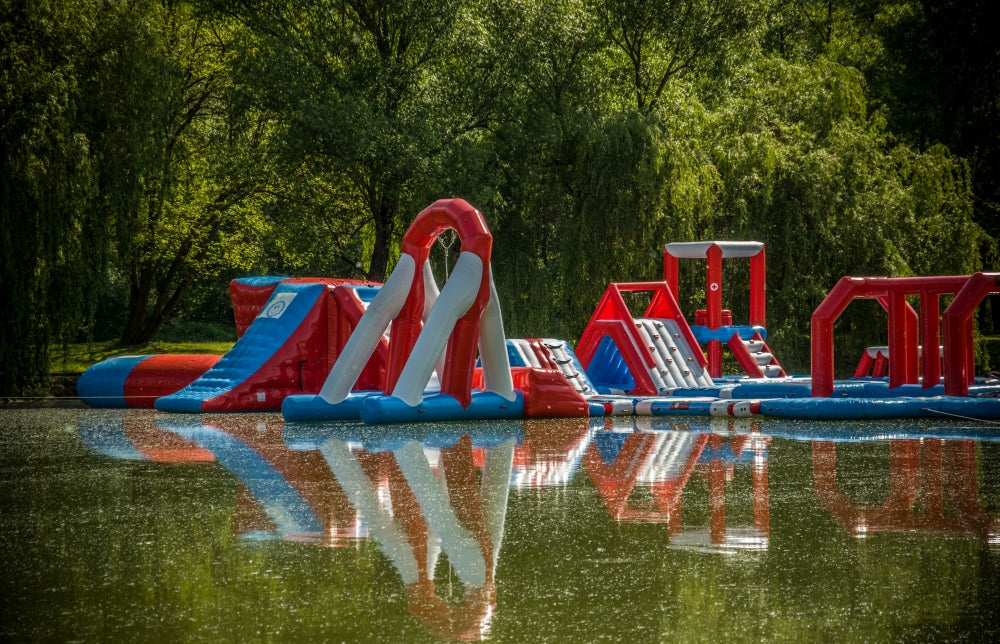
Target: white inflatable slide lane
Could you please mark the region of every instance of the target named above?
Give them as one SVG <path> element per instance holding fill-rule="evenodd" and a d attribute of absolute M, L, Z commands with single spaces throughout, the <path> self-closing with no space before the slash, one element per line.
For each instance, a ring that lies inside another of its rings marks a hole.
<path fill-rule="evenodd" d="M 491 266 L 489 277 L 490 297 L 481 319 L 479 346 L 482 367 L 484 375 L 484 388 L 501 396 L 508 401 L 513 401 L 516 397 L 513 385 L 509 357 L 507 351 L 500 304 L 494 281 Z"/>
<path fill-rule="evenodd" d="M 422 400 L 424 391 L 437 362 L 442 353 L 457 320 L 465 314 L 476 300 L 484 268 L 482 261 L 477 255 L 469 252 L 462 252 L 450 276 L 428 316 L 391 394 L 411 406 L 416 406 Z"/>
<path fill-rule="evenodd" d="M 390 323 L 400 311 L 408 295 L 416 271 L 415 260 L 404 252 L 388 279 L 368 307 L 331 370 L 319 394 L 328 404 L 337 404 L 346 399 Z"/>
<path fill-rule="evenodd" d="M 695 357 L 692 349 L 685 341 L 676 320 L 664 319 L 636 318 L 635 324 L 653 359 L 655 366 L 649 369 L 650 376 L 657 389 L 662 392 L 669 389 L 691 387 L 709 387 L 714 384 L 709 374 L 700 364 Z"/>
<path fill-rule="evenodd" d="M 424 262 L 422 270 L 422 274 L 424 286 L 424 306 L 422 314 L 422 318 L 425 323 L 430 311 L 433 307 L 440 294 L 440 291 L 436 282 L 430 263 L 429 259 Z"/>

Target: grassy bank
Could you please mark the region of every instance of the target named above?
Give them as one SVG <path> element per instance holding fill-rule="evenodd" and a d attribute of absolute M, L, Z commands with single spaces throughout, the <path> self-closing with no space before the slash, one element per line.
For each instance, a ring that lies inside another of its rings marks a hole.
<path fill-rule="evenodd" d="M 156 341 L 143 346 L 124 348 L 113 342 L 61 345 L 52 347 L 50 371 L 55 372 L 81 373 L 94 364 L 111 357 L 123 355 L 169 354 L 225 354 L 232 346 L 234 342 L 174 342 Z"/>

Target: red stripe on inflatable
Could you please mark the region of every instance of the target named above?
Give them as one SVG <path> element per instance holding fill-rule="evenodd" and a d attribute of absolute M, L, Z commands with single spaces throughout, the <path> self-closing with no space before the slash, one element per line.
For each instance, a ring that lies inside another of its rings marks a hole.
<path fill-rule="evenodd" d="M 524 395 L 524 417 L 553 417 L 558 418 L 585 417 L 589 415 L 589 406 L 585 399 L 573 388 L 560 371 L 527 367 L 516 367 L 511 369 L 514 387 Z M 606 412 L 609 416 L 613 409 Z"/>
<path fill-rule="evenodd" d="M 140 362 L 130 371 L 123 386 L 123 395 L 129 407 L 152 408 L 156 399 L 176 392 L 185 387 L 216 364 L 222 356 L 216 355 L 178 355 L 165 354 L 151 356 Z"/>

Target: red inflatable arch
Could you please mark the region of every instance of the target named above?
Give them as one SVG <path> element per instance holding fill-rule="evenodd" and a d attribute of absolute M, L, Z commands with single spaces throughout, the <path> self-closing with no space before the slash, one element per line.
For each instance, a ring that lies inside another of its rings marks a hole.
<path fill-rule="evenodd" d="M 409 293 L 399 313 L 392 322 L 386 383 L 384 391 L 389 392 L 393 390 L 421 331 L 425 292 L 422 267 L 429 256 L 431 246 L 441 233 L 449 229 L 455 230 L 460 240 L 462 252 L 472 252 L 480 258 L 483 269 L 479 289 L 473 305 L 457 322 L 448 341 L 445 365 L 441 377 L 441 391 L 454 397 L 466 407 L 471 399 L 471 387 L 478 347 L 480 321 L 490 296 L 490 267 L 492 236 L 480 212 L 462 199 L 443 199 L 435 202 L 421 212 L 411 224 L 403 238 L 401 250 L 413 258 L 416 268 Z"/>

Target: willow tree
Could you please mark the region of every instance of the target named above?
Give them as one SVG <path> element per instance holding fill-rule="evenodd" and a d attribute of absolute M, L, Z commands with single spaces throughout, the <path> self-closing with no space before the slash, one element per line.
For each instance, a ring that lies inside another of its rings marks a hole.
<path fill-rule="evenodd" d="M 34 393 L 48 388 L 49 344 L 71 333 L 88 311 L 87 286 L 101 269 L 105 255 L 104 230 L 89 220 L 82 206 L 91 190 L 91 171 L 87 138 L 79 126 L 78 113 L 81 96 L 76 74 L 81 54 L 88 46 L 88 35 L 79 10 L 52 3 L 21 3 L 4 0 L 0 5 L 0 115 L 0 266 L 0 300 L 5 304 L 4 319 L 0 327 L 0 395 Z"/>
<path fill-rule="evenodd" d="M 254 153 L 260 142 L 259 130 L 235 127 L 230 120 L 228 59 L 235 34 L 231 24 L 199 14 L 189 2 L 162 3 L 151 0 L 106 8 L 94 28 L 95 49 L 100 51 L 81 76 L 88 99 L 86 125 L 92 144 L 98 192 L 90 207 L 105 214 L 114 235 L 113 260 L 117 272 L 128 285 L 128 317 L 120 342 L 124 345 L 141 344 L 155 336 L 214 253 L 227 254 L 238 265 L 245 236 L 256 228 L 255 209 L 247 204 L 266 178 L 260 156 Z"/>
<path fill-rule="evenodd" d="M 809 316 L 831 287 L 844 275 L 877 275 L 950 274 L 974 271 L 979 267 L 979 246 L 986 238 L 973 220 L 967 165 L 939 146 L 921 152 L 892 142 L 879 113 L 869 114 L 861 73 L 823 58 L 810 63 L 763 59 L 744 75 L 744 84 L 725 107 L 713 113 L 711 158 L 723 182 L 710 232 L 718 236 L 734 231 L 767 243 L 769 316 L 776 347 L 783 346 L 797 369 L 807 368 Z M 884 316 L 876 306 L 851 308 L 842 323 L 853 345 L 844 355 L 853 361 L 866 344 L 884 344 Z"/>
<path fill-rule="evenodd" d="M 672 82 L 687 77 L 720 77 L 736 54 L 743 52 L 748 44 L 752 45 L 756 3 L 739 0 L 590 0 L 591 9 L 604 27 L 606 49 L 619 84 L 630 96 L 633 108 L 642 112 L 655 112 Z"/>
<path fill-rule="evenodd" d="M 695 82 L 710 70 L 718 71 L 745 42 L 748 22 L 743 5 L 709 2 L 624 2 L 588 0 L 565 0 L 551 3 L 487 3 L 498 57 L 510 82 L 503 117 L 499 119 L 488 142 L 496 154 L 498 240 L 498 286 L 506 301 L 517 303 L 505 318 L 515 332 L 544 332 L 576 337 L 607 282 L 616 279 L 652 279 L 661 274 L 660 244 L 693 236 L 700 220 L 709 215 L 716 176 L 698 142 L 706 109 L 695 95 Z"/>
<path fill-rule="evenodd" d="M 556 333 L 574 323 L 560 315 L 559 304 L 563 295 L 561 234 L 573 217 L 572 189 L 576 149 L 600 105 L 605 73 L 596 56 L 600 45 L 598 27 L 580 0 L 543 2 L 497 0 L 480 4 L 480 20 L 486 25 L 479 49 L 494 66 L 502 82 L 496 92 L 498 109 L 480 143 L 481 157 L 467 183 L 479 182 L 482 199 L 477 204 L 484 212 L 494 233 L 494 270 L 508 328 L 511 334 Z"/>

